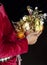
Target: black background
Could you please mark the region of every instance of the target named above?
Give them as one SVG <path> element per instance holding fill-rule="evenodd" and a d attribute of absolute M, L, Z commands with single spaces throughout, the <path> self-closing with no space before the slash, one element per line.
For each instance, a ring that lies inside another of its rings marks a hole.
<path fill-rule="evenodd" d="M 47 65 L 47 20 L 46 20 L 44 25 L 44 29 L 43 33 L 39 36 L 38 41 L 36 42 L 37 43 L 31 46 L 29 46 L 29 50 L 28 53 L 22 55 L 22 60 L 23 58 L 22 65 Z M 38 6 L 40 11 L 41 9 L 42 11 L 47 13 L 47 0 L 1 0 L 0 2 L 2 2 L 3 3 L 8 16 L 10 20 L 17 21 L 24 15 L 29 13 L 27 12 L 26 7 L 28 5 L 30 5 L 34 10 L 35 6 Z"/>

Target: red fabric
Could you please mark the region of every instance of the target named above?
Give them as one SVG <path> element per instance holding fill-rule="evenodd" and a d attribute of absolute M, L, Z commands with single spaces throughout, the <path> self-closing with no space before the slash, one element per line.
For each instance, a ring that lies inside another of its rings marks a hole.
<path fill-rule="evenodd" d="M 8 18 L 4 9 L 4 6 L 2 4 L 0 7 L 0 58 L 3 58 L 11 56 L 13 57 L 19 54 L 22 54 L 27 52 L 28 50 L 28 43 L 26 38 L 19 40 L 16 35 L 17 34 L 13 28 Z M 4 63 L 3 65 L 5 65 Z M 6 63 L 6 65 L 7 65 L 7 64 Z M 9 65 L 9 64 L 8 63 L 8 65 Z M 14 65 L 15 65 L 15 64 L 14 63 Z"/>
<path fill-rule="evenodd" d="M 8 60 L 5 62 L 0 62 L 0 65 L 17 65 L 16 58 L 16 57 L 11 58 L 13 59 Z"/>

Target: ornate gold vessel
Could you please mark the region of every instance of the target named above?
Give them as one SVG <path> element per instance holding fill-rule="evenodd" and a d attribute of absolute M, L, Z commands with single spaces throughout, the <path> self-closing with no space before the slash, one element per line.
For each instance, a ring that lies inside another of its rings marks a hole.
<path fill-rule="evenodd" d="M 32 10 L 30 6 L 27 6 L 27 9 L 29 13 L 29 15 L 25 15 L 22 17 L 23 18 L 19 20 L 21 21 L 15 22 L 15 28 L 18 34 L 19 39 L 20 38 L 24 38 L 25 36 L 26 31 L 34 32 L 37 31 L 42 31 L 43 29 L 44 19 L 46 19 L 47 14 L 46 13 L 42 14 L 42 11 L 40 11 L 39 12 L 38 7 L 35 7 L 34 11 L 33 8 Z"/>

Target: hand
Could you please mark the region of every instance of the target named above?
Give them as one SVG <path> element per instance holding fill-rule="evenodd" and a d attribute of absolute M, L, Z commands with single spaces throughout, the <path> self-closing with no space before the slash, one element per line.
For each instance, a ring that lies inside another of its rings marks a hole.
<path fill-rule="evenodd" d="M 28 44 L 31 45 L 35 44 L 36 43 L 39 36 L 41 35 L 42 31 L 37 32 L 29 33 L 26 37 L 28 41 Z"/>

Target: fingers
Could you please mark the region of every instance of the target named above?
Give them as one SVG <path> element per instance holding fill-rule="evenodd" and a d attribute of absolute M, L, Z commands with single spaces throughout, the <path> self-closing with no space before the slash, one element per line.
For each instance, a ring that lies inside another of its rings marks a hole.
<path fill-rule="evenodd" d="M 27 36 L 34 36 L 39 37 L 41 35 L 42 31 L 33 32 L 29 32 L 29 30 Z"/>
<path fill-rule="evenodd" d="M 37 34 L 38 38 L 42 33 L 42 31 L 41 31 Z"/>
<path fill-rule="evenodd" d="M 34 32 L 33 35 L 38 36 L 43 32 L 41 31 L 37 31 L 39 32 Z"/>

